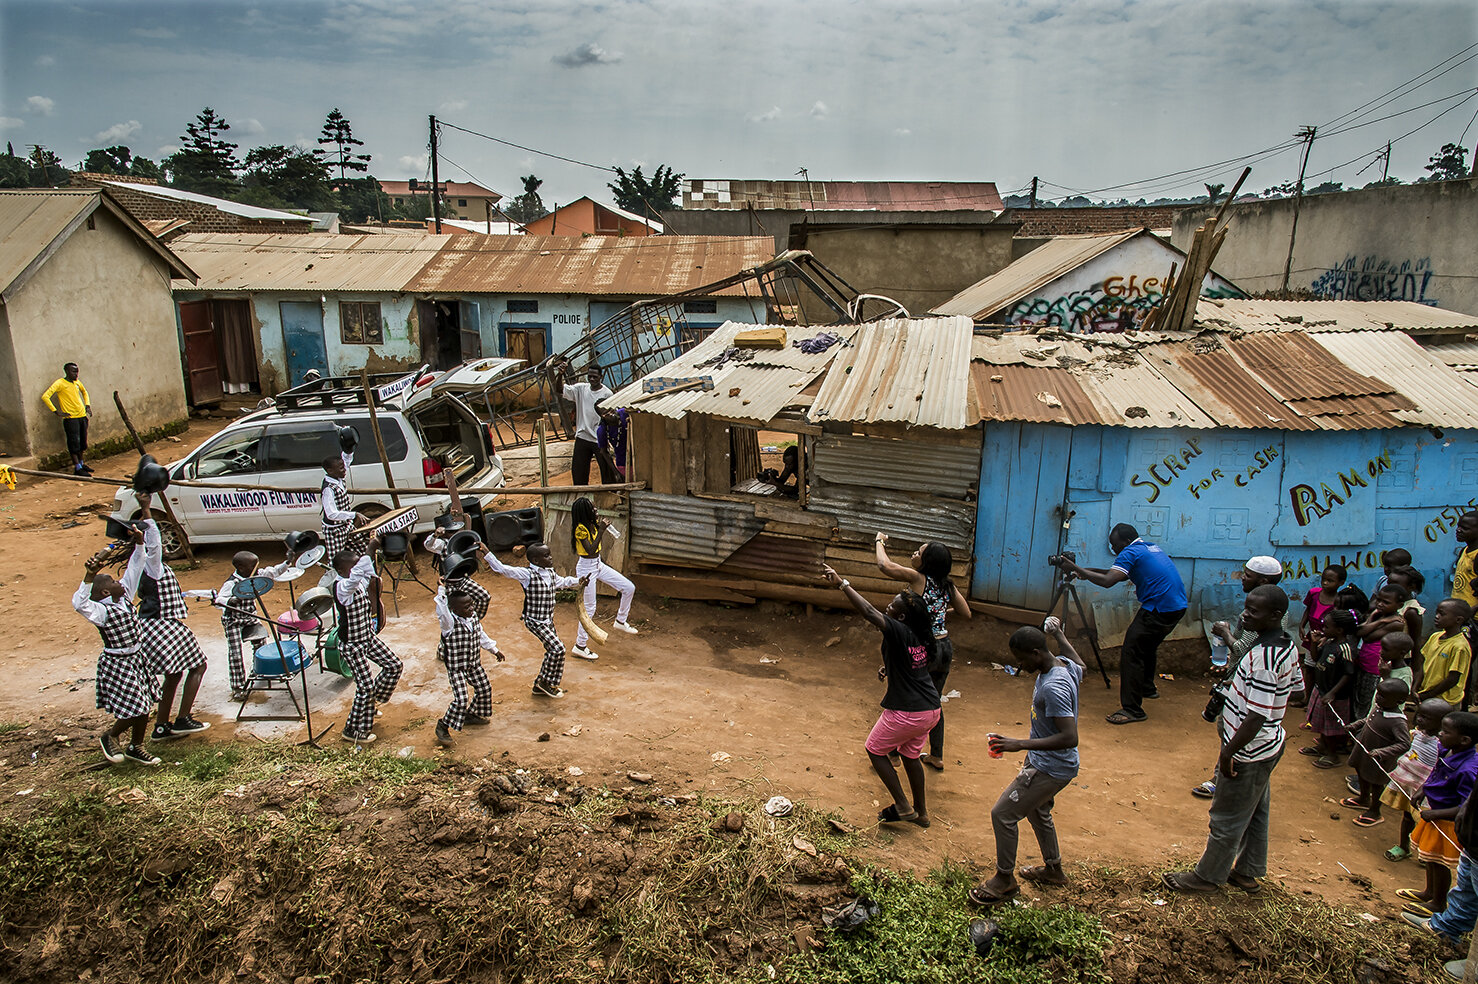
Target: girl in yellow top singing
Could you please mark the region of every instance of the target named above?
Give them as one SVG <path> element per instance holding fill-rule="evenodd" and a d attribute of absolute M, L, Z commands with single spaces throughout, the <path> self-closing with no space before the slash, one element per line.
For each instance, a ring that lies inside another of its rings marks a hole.
<path fill-rule="evenodd" d="M 599 517 L 592 501 L 587 497 L 580 497 L 572 504 L 572 545 L 577 559 L 576 577 L 588 577 L 584 586 L 583 605 L 586 612 L 593 618 L 596 607 L 596 581 L 609 585 L 619 593 L 620 600 L 614 628 L 629 635 L 638 633 L 627 621 L 635 589 L 634 583 L 601 560 L 601 550 L 605 536 L 609 529 L 608 521 Z M 599 657 L 587 647 L 589 637 L 583 622 L 578 629 L 571 655 L 590 661 Z"/>

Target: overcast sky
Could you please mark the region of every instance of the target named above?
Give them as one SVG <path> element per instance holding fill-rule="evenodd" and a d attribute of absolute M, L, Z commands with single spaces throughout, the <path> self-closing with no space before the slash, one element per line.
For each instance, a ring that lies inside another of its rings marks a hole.
<path fill-rule="evenodd" d="M 669 164 L 691 177 L 786 178 L 806 166 L 812 178 L 994 180 L 1005 194 L 1041 175 L 1044 197 L 1113 186 L 1277 147 L 1302 124 L 1326 124 L 1478 42 L 1478 3 L 1468 0 L 1217 2 L 709 2 L 510 3 L 497 0 L 294 0 L 290 2 L 0 2 L 0 135 L 16 144 L 45 143 L 71 166 L 90 148 L 120 142 L 153 159 L 172 152 L 188 120 L 207 104 L 232 123 L 231 138 L 243 145 L 311 142 L 334 106 L 349 118 L 382 179 L 425 175 L 427 116 L 598 165 Z M 511 196 L 530 170 L 545 178 L 545 203 L 604 196 L 607 175 L 447 129 L 442 178 L 473 178 Z M 1352 184 L 1378 177 L 1379 166 L 1356 177 L 1375 149 L 1455 105 L 1458 97 L 1315 142 L 1311 174 L 1357 159 L 1328 176 Z M 1394 146 L 1391 171 L 1410 180 L 1442 142 L 1478 139 L 1475 97 Z M 1478 87 L 1477 57 L 1357 123 Z M 1129 198 L 1199 190 L 1201 179 L 1231 183 L 1238 164 L 1122 191 Z M 1256 164 L 1247 188 L 1258 190 L 1296 176 L 1298 155 L 1291 147 Z"/>

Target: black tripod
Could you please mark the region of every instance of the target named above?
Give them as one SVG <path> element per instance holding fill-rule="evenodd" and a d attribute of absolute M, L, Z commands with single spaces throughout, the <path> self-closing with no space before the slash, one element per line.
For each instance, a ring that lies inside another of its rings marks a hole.
<path fill-rule="evenodd" d="M 1085 637 L 1093 651 L 1100 672 L 1107 688 L 1112 689 L 1112 685 L 1103 662 L 1096 628 L 1089 623 L 1072 578 L 1059 569 L 1056 575 L 1052 594 L 1047 611 L 1048 616 L 1053 615 L 1061 602 L 1064 611 L 1060 618 L 1066 628 L 1068 611 L 1065 599 L 1071 595 L 1081 626 L 1080 636 Z"/>

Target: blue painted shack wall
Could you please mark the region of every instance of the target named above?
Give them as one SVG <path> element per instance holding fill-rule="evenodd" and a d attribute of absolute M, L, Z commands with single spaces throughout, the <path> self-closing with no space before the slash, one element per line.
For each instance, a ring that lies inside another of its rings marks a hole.
<path fill-rule="evenodd" d="M 1327 563 L 1346 563 L 1352 581 L 1368 591 L 1380 573 L 1382 551 L 1399 546 L 1409 549 L 1428 582 L 1420 601 L 1430 610 L 1446 594 L 1457 545 L 1452 531 L 1458 512 L 1478 506 L 1478 431 L 1447 431 L 1439 438 L 1425 430 L 1287 432 L 1267 430 L 1169 430 L 988 423 L 984 443 L 973 594 L 980 599 L 1043 608 L 1052 583 L 1045 557 L 1055 549 L 1060 520 L 1050 510 L 1065 498 L 1074 514 L 1061 540 L 1086 566 L 1107 567 L 1113 558 L 1106 539 L 1113 524 L 1126 521 L 1170 553 L 1187 584 L 1191 609 L 1173 638 L 1203 635 L 1203 622 L 1240 611 L 1241 591 L 1235 576 L 1248 556 L 1270 553 L 1285 564 L 1284 588 L 1301 596 Z M 1085 603 L 1091 603 L 1104 644 L 1118 645 L 1135 607 L 1129 585 L 1106 590 L 1089 585 L 1080 589 Z M 1067 476 L 1062 494 L 1042 487 L 1044 472 Z M 1044 449 L 1035 462 L 1027 459 L 1036 447 Z"/>

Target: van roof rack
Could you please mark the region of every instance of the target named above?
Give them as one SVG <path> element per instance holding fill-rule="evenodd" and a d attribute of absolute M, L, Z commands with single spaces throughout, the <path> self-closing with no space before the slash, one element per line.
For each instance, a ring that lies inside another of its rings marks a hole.
<path fill-rule="evenodd" d="M 321 378 L 281 392 L 275 398 L 277 411 L 288 412 L 360 409 L 368 406 L 362 380 L 358 375 Z M 368 378 L 375 395 L 375 407 L 387 406 L 387 402 L 378 395 L 379 388 L 403 378 L 407 372 L 371 374 Z"/>

